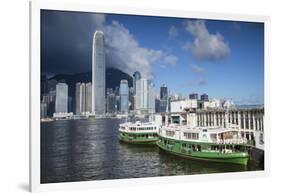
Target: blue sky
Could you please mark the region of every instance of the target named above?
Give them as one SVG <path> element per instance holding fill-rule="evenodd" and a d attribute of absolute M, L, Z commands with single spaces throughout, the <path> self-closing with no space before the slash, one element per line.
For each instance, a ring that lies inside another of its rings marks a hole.
<path fill-rule="evenodd" d="M 165 50 L 169 53 L 177 57 L 177 62 L 173 65 L 163 65 L 161 61 L 153 65 L 152 71 L 156 88 L 159 88 L 161 84 L 165 83 L 173 93 L 180 93 L 184 95 L 191 92 L 208 93 L 210 97 L 221 98 L 231 98 L 236 101 L 244 100 L 244 103 L 263 103 L 264 79 L 264 58 L 263 54 L 264 50 L 264 35 L 263 24 L 257 23 L 205 20 L 204 23 L 210 35 L 220 33 L 224 41 L 229 46 L 229 54 L 224 57 L 216 59 L 207 59 L 195 57 L 190 50 L 185 50 L 181 47 L 187 42 L 192 43 L 193 39 L 192 35 L 186 31 L 184 25 L 185 19 L 164 18 L 129 16 L 119 16 L 115 15 L 107 18 L 109 20 L 116 20 L 123 24 L 138 41 L 140 46 L 148 48 Z M 172 27 L 175 31 L 174 35 L 168 33 Z M 195 22 L 197 20 L 190 20 Z"/>
<path fill-rule="evenodd" d="M 107 48 L 107 65 L 119 68 L 130 74 L 136 70 L 140 71 L 143 76 L 153 80 L 157 91 L 162 84 L 166 84 L 172 93 L 179 93 L 185 96 L 189 93 L 196 92 L 200 94 L 207 93 L 210 98 L 222 98 L 233 99 L 235 103 L 252 104 L 263 104 L 264 96 L 264 27 L 262 23 L 252 23 L 232 21 L 226 21 L 204 20 L 173 18 L 118 15 L 112 15 L 66 12 L 49 12 L 44 14 L 42 22 L 48 34 L 54 34 L 57 40 L 52 42 L 53 50 L 49 55 L 57 55 L 56 49 L 63 45 L 72 53 L 82 53 L 67 63 L 71 66 L 72 61 L 77 59 L 80 63 L 79 68 L 82 72 L 88 70 L 91 61 L 89 56 L 90 52 L 92 36 L 96 29 L 104 31 Z M 51 35 L 46 40 L 50 46 Z M 68 73 L 75 72 L 76 67 L 67 67 L 74 70 Z M 50 69 L 46 68 L 49 73 L 56 73 Z M 51 60 L 55 63 L 58 59 Z M 58 38 L 61 34 L 62 38 Z"/>

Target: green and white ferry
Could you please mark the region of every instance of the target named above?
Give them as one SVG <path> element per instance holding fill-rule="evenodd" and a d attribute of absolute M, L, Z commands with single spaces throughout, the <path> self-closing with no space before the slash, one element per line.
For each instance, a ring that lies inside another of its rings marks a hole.
<path fill-rule="evenodd" d="M 132 122 L 128 122 L 121 124 L 120 123 L 119 132 L 119 137 L 120 141 L 135 144 L 156 144 L 156 143 L 158 140 L 158 136 L 159 126 L 152 122 L 140 123 L 142 122 L 138 121 L 134 123 Z"/>
<path fill-rule="evenodd" d="M 247 146 L 247 140 L 241 137 L 237 125 L 231 125 L 226 128 L 220 127 L 199 127 L 189 128 L 185 125 L 186 126 L 181 126 L 176 124 L 172 124 L 167 126 L 162 126 L 159 131 L 159 139 L 157 144 L 160 149 L 175 155 L 183 157 L 188 158 L 199 160 L 209 161 L 216 162 L 238 164 L 247 165 L 248 160 L 249 158 Z"/>

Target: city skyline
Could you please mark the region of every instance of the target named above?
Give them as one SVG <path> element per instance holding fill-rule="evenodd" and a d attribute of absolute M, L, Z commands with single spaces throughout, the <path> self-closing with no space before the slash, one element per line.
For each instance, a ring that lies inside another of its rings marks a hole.
<path fill-rule="evenodd" d="M 100 14 L 48 11 L 42 11 L 42 31 L 49 32 L 53 29 L 48 35 L 42 37 L 44 44 L 42 63 L 42 73 L 50 75 L 58 73 L 72 73 L 91 70 L 88 60 L 92 50 L 87 45 L 92 43 L 87 41 L 89 35 L 93 36 L 95 30 L 99 29 L 105 31 L 106 61 L 107 67 L 117 67 L 132 76 L 134 71 L 140 71 L 142 75 L 153 80 L 158 94 L 161 85 L 165 83 L 172 93 L 186 95 L 193 92 L 201 94 L 208 93 L 211 98 L 232 98 L 236 103 L 263 104 L 263 25 L 258 23 L 230 22 L 223 21 L 152 17 Z M 59 37 L 64 29 L 73 29 L 70 34 L 74 36 L 73 41 L 67 42 L 69 34 L 56 42 L 49 36 L 55 32 Z M 59 53 L 56 49 L 49 51 L 54 47 L 61 48 L 68 44 L 68 48 Z M 68 63 L 64 56 L 73 55 L 73 61 Z M 83 21 L 78 29 L 77 25 L 82 18 Z M 121 54 L 127 49 L 126 57 Z M 48 27 L 53 26 L 57 26 L 56 30 Z M 53 69 L 58 61 L 60 65 Z M 55 60 L 52 55 L 58 56 Z M 120 50 L 116 50 L 118 44 Z M 132 64 L 136 65 L 132 69 Z M 153 25 L 156 21 L 157 25 Z"/>

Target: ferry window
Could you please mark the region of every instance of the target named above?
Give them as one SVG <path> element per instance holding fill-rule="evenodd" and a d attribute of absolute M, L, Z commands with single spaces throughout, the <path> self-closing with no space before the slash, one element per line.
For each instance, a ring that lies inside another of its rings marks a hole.
<path fill-rule="evenodd" d="M 169 136 L 174 136 L 175 132 L 173 131 L 166 131 L 166 135 Z"/>
<path fill-rule="evenodd" d="M 197 133 L 192 133 L 192 139 L 197 139 L 195 140 L 199 139 L 199 134 Z"/>

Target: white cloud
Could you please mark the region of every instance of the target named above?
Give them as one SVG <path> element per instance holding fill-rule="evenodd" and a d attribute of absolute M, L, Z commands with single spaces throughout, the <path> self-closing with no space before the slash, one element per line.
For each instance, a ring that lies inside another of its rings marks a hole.
<path fill-rule="evenodd" d="M 191 49 L 193 55 L 197 58 L 204 60 L 214 61 L 219 60 L 224 58 L 230 54 L 230 49 L 227 43 L 224 41 L 224 37 L 219 33 L 211 34 L 208 30 L 205 24 L 205 21 L 201 20 L 198 20 L 194 21 L 188 21 L 184 22 L 185 30 L 191 34 L 193 38 L 193 40 L 192 44 L 188 42 L 187 44 L 184 44 L 183 49 Z"/>
<path fill-rule="evenodd" d="M 178 36 L 178 29 L 174 26 L 172 25 L 169 29 L 168 34 L 170 38 L 174 38 Z"/>
<path fill-rule="evenodd" d="M 175 56 L 166 54 L 161 50 L 156 50 L 143 47 L 140 46 L 139 43 L 126 27 L 117 21 L 112 21 L 111 25 L 104 25 L 103 30 L 105 35 L 105 39 L 107 55 L 107 64 L 112 67 L 115 67 L 131 75 L 136 71 L 140 71 L 142 76 L 149 79 L 153 78 L 152 65 L 159 61 L 167 64 L 174 65 L 178 59 Z"/>
<path fill-rule="evenodd" d="M 169 65 L 176 65 L 178 60 L 178 58 L 176 56 L 172 55 L 168 55 L 164 57 L 164 63 L 168 64 Z"/>
<path fill-rule="evenodd" d="M 207 82 L 205 78 L 199 78 L 199 80 L 197 80 L 197 84 L 198 86 L 202 86 L 207 84 Z"/>
<path fill-rule="evenodd" d="M 202 67 L 198 65 L 192 64 L 190 64 L 190 66 L 193 72 L 197 73 L 201 73 L 205 72 L 205 68 Z"/>

